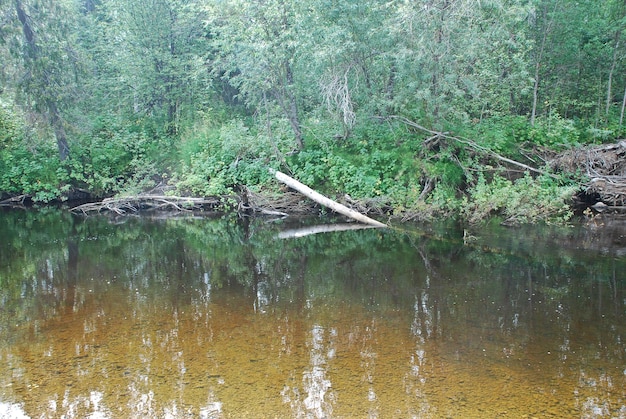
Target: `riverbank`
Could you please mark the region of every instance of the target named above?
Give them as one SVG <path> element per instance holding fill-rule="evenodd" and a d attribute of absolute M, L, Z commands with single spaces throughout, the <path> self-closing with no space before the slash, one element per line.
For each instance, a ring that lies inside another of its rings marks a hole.
<path fill-rule="evenodd" d="M 157 210 L 238 212 L 245 215 L 292 214 L 322 214 L 328 211 L 277 181 L 268 172 L 268 167 L 275 167 L 342 205 L 377 219 L 396 222 L 425 221 L 454 218 L 473 226 L 499 216 L 504 224 L 566 223 L 575 215 L 620 214 L 624 212 L 626 197 L 626 141 L 565 147 L 564 143 L 547 146 L 543 137 L 537 137 L 540 128 L 529 129 L 526 121 L 511 119 L 530 131 L 522 135 L 519 130 L 513 131 L 504 139 L 496 137 L 497 132 L 474 126 L 471 132 L 480 142 L 466 135 L 428 130 L 429 137 L 424 139 L 424 132 L 405 131 L 419 124 L 392 119 L 384 131 L 355 132 L 351 138 L 332 142 L 317 140 L 298 152 L 286 153 L 277 146 L 271 154 L 266 153 L 273 148 L 260 137 L 251 135 L 243 125 L 225 125 L 218 130 L 181 137 L 179 151 L 157 167 L 155 157 L 138 150 L 137 155 L 113 148 L 108 155 L 97 156 L 77 149 L 77 157 L 61 163 L 54 157 L 41 161 L 42 154 L 22 155 L 25 160 L 3 175 L 4 192 L 1 206 L 55 205 L 62 204 L 71 208 L 89 202 L 77 212 L 91 213 L 105 211 L 123 213 L 149 209 Z M 100 167 L 85 159 L 89 155 L 105 163 L 107 158 L 130 159 L 132 166 Z M 16 157 L 11 150 L 3 150 L 10 158 Z M 382 129 L 379 124 L 369 127 Z"/>
<path fill-rule="evenodd" d="M 605 225 L 605 220 L 624 218 L 623 206 L 604 202 L 603 196 L 615 199 L 615 195 L 602 195 L 598 179 L 568 189 L 573 193 L 564 197 L 558 208 L 542 205 L 537 201 L 532 214 L 519 212 L 523 209 L 514 205 L 514 201 L 520 204 L 520 195 L 523 191 L 515 189 L 512 183 L 481 191 L 481 195 L 470 196 L 462 200 L 468 205 L 455 212 L 443 209 L 435 203 L 419 202 L 412 208 L 395 208 L 383 198 L 354 199 L 348 194 L 335 196 L 336 201 L 362 214 L 384 221 L 396 223 L 415 222 L 430 222 L 443 219 L 456 219 L 471 225 L 483 223 L 495 219 L 504 225 L 515 225 L 547 221 L 554 223 L 565 223 L 575 216 L 580 216 L 598 226 Z M 287 189 L 255 191 L 254 188 L 240 187 L 238 193 L 204 197 L 175 195 L 176 186 L 161 185 L 137 195 L 122 194 L 100 200 L 91 198 L 88 193 L 83 192 L 78 199 L 53 200 L 46 203 L 34 202 L 31 196 L 24 195 L 8 198 L 0 202 L 0 207 L 26 208 L 48 206 L 61 206 L 76 214 L 89 215 L 109 213 L 119 216 L 153 212 L 168 214 L 191 212 L 195 214 L 222 213 L 236 213 L 242 216 L 317 216 L 327 214 L 332 211 L 296 192 Z M 532 205 L 533 194 L 527 194 L 527 202 Z"/>

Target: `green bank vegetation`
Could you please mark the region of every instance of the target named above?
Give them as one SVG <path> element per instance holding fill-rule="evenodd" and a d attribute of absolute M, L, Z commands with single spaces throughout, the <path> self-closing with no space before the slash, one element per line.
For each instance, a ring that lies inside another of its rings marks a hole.
<path fill-rule="evenodd" d="M 0 9 L 0 188 L 4 198 L 23 196 L 42 203 L 86 196 L 93 198 L 135 194 L 168 184 L 168 194 L 223 197 L 247 190 L 266 195 L 280 194 L 280 187 L 268 172 L 268 166 L 287 172 L 323 194 L 402 219 L 457 216 L 474 223 L 496 214 L 514 222 L 566 220 L 572 213 L 572 196 L 587 188 L 589 174 L 575 165 L 567 167 L 550 164 L 559 152 L 612 143 L 624 135 L 626 6 L 623 1 L 499 0 L 355 1 L 230 0 L 218 1 L 174 0 L 1 0 Z"/>

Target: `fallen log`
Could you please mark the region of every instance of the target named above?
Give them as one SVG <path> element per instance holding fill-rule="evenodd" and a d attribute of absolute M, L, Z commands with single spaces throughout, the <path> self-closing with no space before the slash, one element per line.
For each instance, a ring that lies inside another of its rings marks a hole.
<path fill-rule="evenodd" d="M 20 207 L 24 207 L 25 201 L 29 200 L 32 198 L 30 195 L 24 194 L 25 195 L 21 195 L 13 197 L 8 198 L 4 200 L 0 201 L 0 206 Z"/>
<path fill-rule="evenodd" d="M 387 225 L 383 223 L 368 217 L 343 205 L 324 196 L 298 181 L 279 171 L 270 168 L 269 171 L 280 181 L 291 188 L 301 193 L 316 202 L 338 213 L 353 219 L 357 221 L 377 227 L 387 227 Z"/>

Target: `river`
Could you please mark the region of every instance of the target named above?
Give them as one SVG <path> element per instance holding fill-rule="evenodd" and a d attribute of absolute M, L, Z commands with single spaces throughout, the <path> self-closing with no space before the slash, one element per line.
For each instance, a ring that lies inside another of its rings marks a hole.
<path fill-rule="evenodd" d="M 626 229 L 591 222 L 564 227 L 502 227 L 495 223 L 468 231 L 452 223 L 332 232 L 303 235 L 301 228 L 337 220 L 309 219 L 241 219 L 231 216 L 189 217 L 77 217 L 60 210 L 0 211 L 0 418 L 449 418 L 626 417 Z"/>

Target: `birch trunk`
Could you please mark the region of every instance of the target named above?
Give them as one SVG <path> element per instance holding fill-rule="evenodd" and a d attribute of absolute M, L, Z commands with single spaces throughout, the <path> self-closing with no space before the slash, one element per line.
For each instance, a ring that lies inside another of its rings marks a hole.
<path fill-rule="evenodd" d="M 363 223 L 378 227 L 387 227 L 387 225 L 376 220 L 370 218 L 339 203 L 328 198 L 296 180 L 279 171 L 274 171 L 273 169 L 269 169 L 270 171 L 276 178 L 278 180 L 316 202 L 338 213 Z"/>

